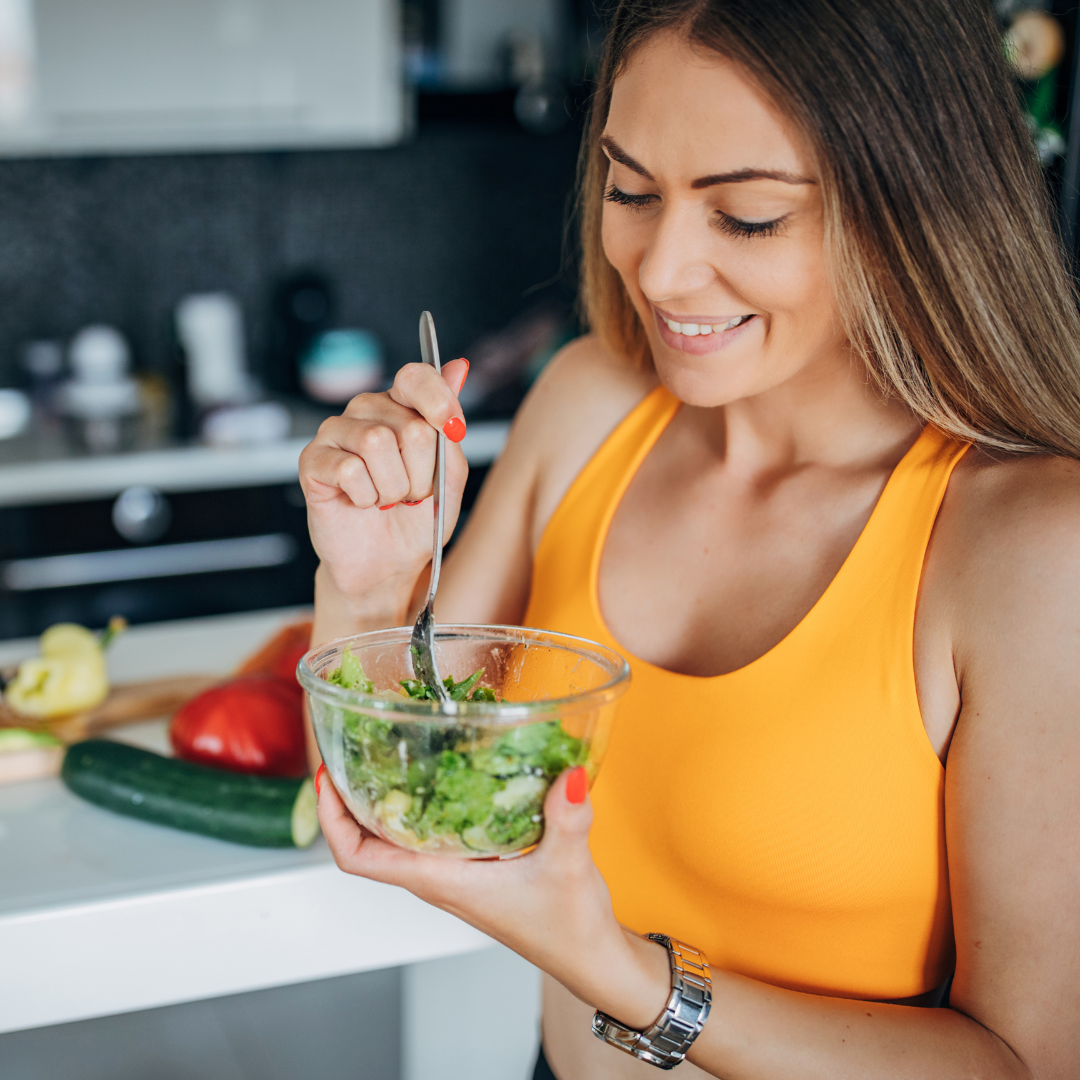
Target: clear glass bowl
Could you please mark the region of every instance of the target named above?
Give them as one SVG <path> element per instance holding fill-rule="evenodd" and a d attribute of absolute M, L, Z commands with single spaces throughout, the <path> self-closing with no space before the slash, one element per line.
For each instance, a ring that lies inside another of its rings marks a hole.
<path fill-rule="evenodd" d="M 335 786 L 360 824 L 389 841 L 413 850 L 471 858 L 513 855 L 537 843 L 543 831 L 543 799 L 551 783 L 565 768 L 584 764 L 592 784 L 605 751 L 617 701 L 630 683 L 627 661 L 609 648 L 580 638 L 518 626 L 438 625 L 435 654 L 442 675 L 460 682 L 483 668 L 479 685 L 493 690 L 497 700 L 441 703 L 404 697 L 400 681 L 414 679 L 409 650 L 411 628 L 384 629 L 334 641 L 310 651 L 300 662 L 297 676 L 307 695 L 318 745 Z M 375 692 L 348 689 L 325 680 L 340 665 L 346 648 L 358 660 Z"/>

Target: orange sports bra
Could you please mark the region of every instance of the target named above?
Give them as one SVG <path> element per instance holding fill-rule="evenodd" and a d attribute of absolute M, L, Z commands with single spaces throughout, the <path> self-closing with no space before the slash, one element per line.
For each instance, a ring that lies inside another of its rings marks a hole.
<path fill-rule="evenodd" d="M 835 996 L 882 1000 L 915 996 L 939 986 L 953 970 L 954 958 L 944 827 L 944 772 L 923 727 L 914 678 L 913 637 L 916 602 L 926 547 L 951 473 L 967 447 L 928 426 L 895 469 L 859 539 L 829 587 L 799 624 L 771 650 L 741 669 L 714 677 L 687 677 L 628 655 L 633 681 L 618 710 L 608 751 L 593 790 L 595 819 L 590 843 L 621 923 L 640 933 L 665 932 L 704 951 L 712 965 L 783 987 Z M 598 566 L 610 521 L 634 474 L 680 405 L 662 387 L 652 392 L 624 420 L 580 473 L 548 524 L 537 551 L 526 624 L 592 638 L 627 655 L 605 625 L 597 597 Z"/>

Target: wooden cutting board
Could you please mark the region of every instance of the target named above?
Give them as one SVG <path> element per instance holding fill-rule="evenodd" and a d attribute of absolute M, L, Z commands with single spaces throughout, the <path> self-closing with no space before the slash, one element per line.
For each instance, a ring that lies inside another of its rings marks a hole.
<path fill-rule="evenodd" d="M 22 716 L 0 700 L 0 727 L 19 727 L 48 732 L 68 745 L 118 726 L 170 716 L 190 699 L 222 680 L 222 676 L 190 675 L 176 676 L 114 686 L 104 702 L 92 709 L 43 721 Z M 58 774 L 63 751 L 46 749 L 0 755 L 0 783 Z"/>

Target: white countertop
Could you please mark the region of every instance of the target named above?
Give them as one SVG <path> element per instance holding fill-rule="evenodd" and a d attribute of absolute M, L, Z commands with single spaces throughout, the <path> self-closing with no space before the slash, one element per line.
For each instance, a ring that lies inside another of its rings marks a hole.
<path fill-rule="evenodd" d="M 0 786 L 0 1033 L 454 955 L 491 945 L 484 935 L 399 889 L 357 879 L 337 871 L 321 838 L 306 851 L 247 848 L 121 817 L 74 798 L 57 779 Z M 110 651 L 110 668 L 115 682 L 186 673 L 227 672 L 294 612 L 278 611 L 132 628 Z M 116 735 L 157 749 L 165 746 L 163 722 L 119 730 Z M 34 642 L 0 642 L 0 666 L 34 652 Z"/>

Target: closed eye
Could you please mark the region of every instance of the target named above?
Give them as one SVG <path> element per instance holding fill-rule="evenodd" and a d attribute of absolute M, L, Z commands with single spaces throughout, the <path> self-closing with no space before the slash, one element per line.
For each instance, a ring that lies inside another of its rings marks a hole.
<path fill-rule="evenodd" d="M 716 210 L 715 224 L 723 231 L 732 236 L 739 238 L 747 238 L 771 236 L 779 232 L 786 219 L 786 215 L 769 221 L 746 221 Z M 604 192 L 605 201 L 636 209 L 642 209 L 659 201 L 660 196 L 651 193 L 637 194 L 626 192 L 612 184 Z"/>
<path fill-rule="evenodd" d="M 775 235 L 782 227 L 786 219 L 786 215 L 776 219 L 758 222 L 739 219 L 717 210 L 716 224 L 723 231 L 734 237 L 743 238 L 749 238 Z"/>
<path fill-rule="evenodd" d="M 633 208 L 642 208 L 657 200 L 659 196 L 652 194 L 634 194 L 623 191 L 613 184 L 606 189 L 604 196 L 605 201 Z"/>

